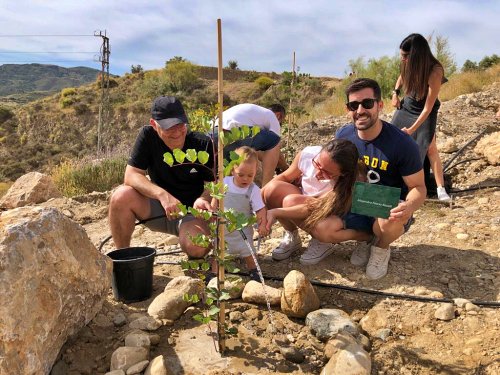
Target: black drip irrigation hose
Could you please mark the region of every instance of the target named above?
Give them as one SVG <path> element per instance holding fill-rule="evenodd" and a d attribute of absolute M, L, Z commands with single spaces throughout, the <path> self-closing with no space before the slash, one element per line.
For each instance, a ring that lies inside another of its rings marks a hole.
<path fill-rule="evenodd" d="M 453 160 L 455 160 L 468 146 L 479 138 L 483 136 L 488 130 L 489 132 L 489 128 L 487 127 L 480 133 L 476 136 L 474 137 L 470 140 L 455 153 L 446 163 L 443 167 L 443 173 L 444 173 L 450 169 L 452 167 L 449 167 Z"/>
<path fill-rule="evenodd" d="M 418 301 L 422 302 L 445 303 L 453 303 L 454 299 L 444 298 L 435 298 L 429 297 L 395 293 L 371 289 L 362 288 L 330 283 L 321 282 L 316 280 L 310 280 L 311 284 L 321 287 L 330 288 L 353 292 L 362 293 L 397 299 Z M 484 301 L 472 300 L 466 299 L 473 304 L 479 306 L 495 308 L 500 308 L 500 302 L 492 301 Z M 263 275 L 264 279 L 282 282 L 284 278 L 276 276 L 267 276 Z M 180 262 L 161 261 L 154 264 L 180 265 Z M 249 276 L 249 272 L 239 272 L 235 275 L 245 276 Z"/>

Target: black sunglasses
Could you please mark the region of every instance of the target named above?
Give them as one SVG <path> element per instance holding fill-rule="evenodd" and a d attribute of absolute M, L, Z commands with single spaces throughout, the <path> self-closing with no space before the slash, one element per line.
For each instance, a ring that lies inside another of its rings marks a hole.
<path fill-rule="evenodd" d="M 347 108 L 351 111 L 356 111 L 358 108 L 360 104 L 366 109 L 372 109 L 377 99 L 367 98 L 368 99 L 363 99 L 360 103 L 359 101 L 355 101 L 347 102 L 346 104 Z"/>

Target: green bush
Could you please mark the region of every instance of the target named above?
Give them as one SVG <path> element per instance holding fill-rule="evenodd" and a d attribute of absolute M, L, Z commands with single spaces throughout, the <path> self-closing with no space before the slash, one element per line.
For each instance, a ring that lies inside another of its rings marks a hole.
<path fill-rule="evenodd" d="M 274 84 L 274 81 L 270 78 L 266 76 L 261 76 L 255 80 L 255 82 L 258 86 L 260 90 L 264 91 L 266 90 Z"/>
<path fill-rule="evenodd" d="M 77 94 L 77 92 L 76 88 L 64 88 L 61 92 L 61 97 L 65 98 L 63 97 L 73 96 Z"/>
<path fill-rule="evenodd" d="M 168 62 L 164 70 L 164 74 L 169 85 L 172 92 L 184 91 L 188 93 L 199 87 L 201 83 L 198 75 L 196 66 L 188 61 L 172 61 Z"/>
<path fill-rule="evenodd" d="M 125 157 L 113 157 L 115 158 L 104 159 L 90 163 L 87 161 L 65 161 L 53 169 L 51 175 L 56 185 L 65 197 L 71 197 L 90 193 L 94 191 L 108 191 L 119 185 L 123 182 L 124 174 L 127 161 Z"/>

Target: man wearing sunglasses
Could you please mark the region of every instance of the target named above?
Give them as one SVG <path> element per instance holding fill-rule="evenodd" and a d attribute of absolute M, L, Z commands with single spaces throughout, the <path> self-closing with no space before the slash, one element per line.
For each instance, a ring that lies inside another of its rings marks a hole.
<path fill-rule="evenodd" d="M 388 219 L 372 218 L 372 226 L 364 229 L 373 232 L 374 238 L 369 249 L 364 247 L 358 247 L 351 256 L 351 263 L 360 266 L 366 265 L 366 274 L 368 278 L 373 280 L 378 279 L 386 275 L 390 256 L 390 244 L 407 231 L 412 221 L 412 216 L 425 200 L 426 190 L 418 146 L 411 137 L 404 133 L 394 126 L 380 119 L 379 114 L 384 106 L 381 97 L 381 89 L 376 81 L 364 77 L 353 81 L 345 90 L 347 100 L 346 107 L 353 122 L 339 129 L 336 134 L 336 138 L 346 138 L 356 145 L 361 158 L 368 168 L 368 182 L 388 186 L 401 188 L 401 200 L 398 206 L 392 209 Z"/>
<path fill-rule="evenodd" d="M 208 226 L 204 221 L 188 215 L 179 220 L 179 203 L 199 209 L 211 209 L 209 192 L 204 191 L 204 183 L 215 179 L 212 170 L 214 164 L 213 145 L 209 137 L 201 133 L 188 131 L 187 126 L 188 120 L 181 102 L 177 98 L 169 96 L 162 96 L 155 99 L 152 106 L 150 124 L 142 128 L 137 138 L 125 171 L 124 184 L 115 190 L 110 200 L 109 213 L 109 222 L 114 243 L 118 249 L 130 246 L 131 239 L 136 219 L 141 220 L 158 217 L 145 223 L 149 229 L 178 236 L 181 248 L 191 258 L 202 258 L 209 250 L 194 244 L 189 238 L 198 234 L 209 234 Z M 164 162 L 164 154 L 168 152 L 172 153 L 174 149 L 205 151 L 210 155 L 206 165 L 196 163 L 175 163 L 171 166 Z"/>

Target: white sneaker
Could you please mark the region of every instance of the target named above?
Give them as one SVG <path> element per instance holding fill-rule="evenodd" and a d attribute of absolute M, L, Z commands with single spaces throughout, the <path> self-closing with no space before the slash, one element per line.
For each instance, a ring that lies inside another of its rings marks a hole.
<path fill-rule="evenodd" d="M 447 194 L 446 189 L 443 187 L 437 187 L 437 194 L 438 200 L 445 202 L 449 202 L 451 201 L 451 197 Z"/>
<path fill-rule="evenodd" d="M 371 240 L 366 242 L 366 244 L 360 244 L 356 247 L 351 255 L 350 260 L 351 264 L 358 266 L 365 266 L 368 262 L 370 255 L 370 250 L 371 246 L 377 243 L 378 239 L 376 236 L 373 236 Z"/>
<path fill-rule="evenodd" d="M 333 243 L 327 243 L 321 242 L 314 238 L 311 238 L 308 246 L 305 252 L 301 256 L 299 260 L 301 264 L 306 265 L 313 265 L 319 263 L 323 259 L 330 255 L 333 251 Z"/>
<path fill-rule="evenodd" d="M 388 265 L 391 253 L 390 249 L 383 249 L 372 245 L 370 249 L 370 257 L 366 269 L 366 275 L 368 279 L 373 280 L 379 279 L 387 274 Z"/>
<path fill-rule="evenodd" d="M 288 258 L 296 251 L 301 248 L 301 240 L 299 235 L 298 230 L 291 232 L 285 230 L 284 233 L 283 238 L 280 244 L 273 250 L 272 255 L 272 259 L 277 260 L 283 260 Z"/>

